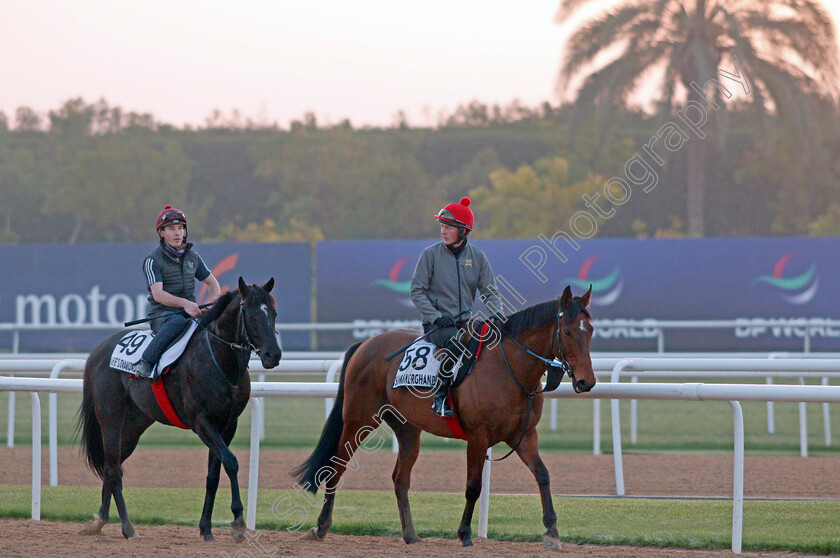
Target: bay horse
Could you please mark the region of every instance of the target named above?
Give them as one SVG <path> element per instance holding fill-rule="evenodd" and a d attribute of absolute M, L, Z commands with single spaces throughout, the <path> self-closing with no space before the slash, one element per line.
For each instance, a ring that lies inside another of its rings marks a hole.
<path fill-rule="evenodd" d="M 546 531 L 543 538 L 546 546 L 559 548 L 560 542 L 549 484 L 549 474 L 539 455 L 536 425 L 540 419 L 543 401 L 540 378 L 557 358 L 572 380 L 574 390 L 579 393 L 590 391 L 596 382 L 589 353 L 593 329 L 588 308 L 592 289 L 575 298 L 567 285 L 561 297 L 524 309 L 509 316 L 494 328 L 498 338 L 482 349 L 472 371 L 452 395 L 467 442 L 467 462 L 466 503 L 457 533 L 463 546 L 472 546 L 471 523 L 475 503 L 480 494 L 483 468 L 487 449 L 500 442 L 506 442 L 534 475 L 539 488 Z M 357 448 L 383 418 L 392 429 L 399 442 L 399 453 L 392 477 L 400 515 L 403 539 L 409 544 L 420 541 L 413 524 L 408 497 L 411 470 L 419 454 L 421 430 L 442 437 L 454 437 L 446 422 L 429 407 L 433 389 L 426 395 L 411 389 L 392 388 L 400 360 L 387 361 L 385 357 L 417 337 L 419 332 L 391 330 L 352 346 L 346 353 L 340 378 L 337 397 L 317 445 L 311 456 L 292 473 L 303 487 L 315 493 L 323 480 L 325 500 L 316 525 L 309 533 L 310 538 L 322 541 L 331 524 L 335 496 L 341 477 Z"/>
<path fill-rule="evenodd" d="M 238 482 L 238 461 L 228 447 L 236 431 L 238 419 L 249 400 L 251 386 L 247 368 L 252 349 L 258 354 L 264 367 L 270 369 L 276 367 L 282 355 L 275 332 L 276 308 L 270 293 L 274 285 L 273 277 L 264 286 L 248 285 L 239 277 L 238 290 L 221 295 L 214 305 L 198 318 L 199 326 L 180 357 L 167 373 L 159 378 L 180 421 L 198 435 L 209 449 L 208 468 L 204 506 L 199 524 L 201 537 L 212 541 L 211 518 L 222 465 L 231 481 L 233 520 L 230 533 L 237 540 L 244 538 L 245 526 Z M 81 434 L 82 450 L 89 466 L 103 481 L 101 506 L 94 519 L 86 524 L 83 533 L 96 535 L 108 521 L 112 495 L 120 517 L 122 534 L 127 538 L 135 537 L 135 530 L 129 518 L 122 492 L 122 464 L 134 451 L 142 433 L 155 422 L 172 425 L 155 399 L 151 381 L 138 379 L 110 367 L 110 354 L 128 331 L 124 330 L 111 336 L 91 351 L 85 366 L 83 382 L 83 400 L 79 411 L 78 428 Z"/>

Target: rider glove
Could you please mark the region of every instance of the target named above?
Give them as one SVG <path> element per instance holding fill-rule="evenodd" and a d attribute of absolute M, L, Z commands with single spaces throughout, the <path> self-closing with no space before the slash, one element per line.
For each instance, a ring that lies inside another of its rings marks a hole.
<path fill-rule="evenodd" d="M 442 328 L 455 326 L 455 321 L 451 316 L 443 315 L 435 320 L 434 324 Z"/>

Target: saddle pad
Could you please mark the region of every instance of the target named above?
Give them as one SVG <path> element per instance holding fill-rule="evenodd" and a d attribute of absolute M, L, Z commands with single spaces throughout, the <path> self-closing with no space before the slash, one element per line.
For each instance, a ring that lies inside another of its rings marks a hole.
<path fill-rule="evenodd" d="M 153 338 L 151 330 L 134 330 L 124 335 L 114 348 L 110 361 L 110 367 L 125 372 L 132 373 L 135 366 Z M 162 355 L 155 370 L 163 370 L 177 360 L 183 352 L 196 329 L 198 324 L 192 320 L 190 325 Z"/>
<path fill-rule="evenodd" d="M 429 342 L 421 340 L 411 345 L 405 352 L 394 381 L 393 388 L 408 387 L 433 388 L 435 385 L 440 362 L 435 355 L 436 346 Z"/>

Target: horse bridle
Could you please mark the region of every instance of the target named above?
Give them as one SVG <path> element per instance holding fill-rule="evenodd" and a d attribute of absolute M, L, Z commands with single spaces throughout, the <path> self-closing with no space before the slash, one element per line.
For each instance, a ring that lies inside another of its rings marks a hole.
<path fill-rule="evenodd" d="M 546 387 L 542 390 L 537 390 L 533 393 L 539 393 L 543 391 L 551 391 L 557 387 L 562 379 L 564 374 L 569 376 L 572 381 L 575 381 L 573 367 L 568 361 L 566 357 L 562 342 L 562 318 L 565 314 L 563 310 L 559 310 L 556 317 L 556 339 L 560 355 L 559 367 L 556 363 L 556 359 L 552 360 L 547 359 L 537 354 L 519 341 L 513 335 L 507 334 L 520 348 L 530 355 L 547 364 L 548 376 L 550 380 L 552 376 L 551 371 L 559 369 L 560 373 L 556 380 L 557 384 L 549 388 L 552 383 L 547 383 Z M 527 395 L 528 391 L 514 377 L 516 381 Z M 502 351 L 503 355 L 508 362 L 504 351 Z M 507 369 L 512 373 L 509 364 Z"/>
<path fill-rule="evenodd" d="M 247 352 L 254 351 L 261 357 L 260 351 L 251 340 L 244 317 L 244 298 L 240 300 L 238 314 L 237 318 L 236 337 L 240 337 L 240 332 L 244 332 L 245 341 L 245 345 L 229 341 L 223 338 L 206 327 L 204 327 L 205 332 L 227 346 L 236 351 Z"/>
<path fill-rule="evenodd" d="M 549 360 L 537 354 L 515 338 L 512 334 L 503 332 L 528 354 L 547 364 L 548 376 L 546 385 L 540 390 L 539 383 L 536 389 L 529 391 L 516 377 L 511 367 L 501 342 L 499 344 L 505 364 L 510 375 L 513 380 L 526 396 L 528 400 L 528 404 L 520 438 L 507 454 L 497 459 L 486 458 L 490 461 L 501 461 L 510 456 L 520 445 L 525 436 L 535 395 L 547 391 L 552 391 L 558 387 L 564 374 L 568 374 L 570 378 L 574 383 L 573 368 L 566 358 L 562 342 L 562 319 L 564 312 L 561 308 L 556 315 L 556 327 L 557 331 L 556 338 L 560 354 L 560 366 L 555 365 L 553 360 Z M 560 370 L 559 374 L 551 372 Z"/>

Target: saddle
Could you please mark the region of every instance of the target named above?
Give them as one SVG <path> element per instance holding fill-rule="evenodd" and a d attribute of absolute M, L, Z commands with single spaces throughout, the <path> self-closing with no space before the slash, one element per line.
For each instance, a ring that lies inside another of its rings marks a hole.
<path fill-rule="evenodd" d="M 431 388 L 435 386 L 444 351 L 449 351 L 456 359 L 458 370 L 453 371 L 454 375 L 451 388 L 458 386 L 470 372 L 481 351 L 482 341 L 489 329 L 489 324 L 482 324 L 482 332 L 480 336 L 472 336 L 467 334 L 464 342 L 459 341 L 457 346 L 451 343 L 447 344 L 450 349 L 436 347 L 424 339 L 418 339 L 405 349 L 401 362 L 394 379 L 393 388 L 408 387 Z M 466 353 L 462 350 L 458 351 L 456 347 L 466 347 Z"/>
<path fill-rule="evenodd" d="M 466 348 L 466 352 L 462 351 L 456 355 L 457 359 L 455 365 L 458 366 L 457 370 L 453 370 L 454 377 L 450 389 L 451 390 L 459 386 L 470 373 L 479 355 L 483 345 L 484 340 L 491 326 L 490 322 L 484 321 L 479 329 L 480 332 L 478 336 L 474 336 L 468 327 L 464 330 L 466 337 L 466 341 L 459 341 L 460 345 Z M 436 351 L 436 355 L 440 355 L 447 349 L 440 348 Z"/>
<path fill-rule="evenodd" d="M 135 366 L 142 356 L 144 350 L 152 340 L 153 336 L 150 330 L 132 330 L 125 335 L 116 345 L 111 355 L 110 366 L 115 369 L 132 374 Z M 161 371 L 160 375 L 180 357 L 197 328 L 198 324 L 193 320 L 190 324 L 167 348 L 162 355 L 157 365 L 157 370 Z"/>

